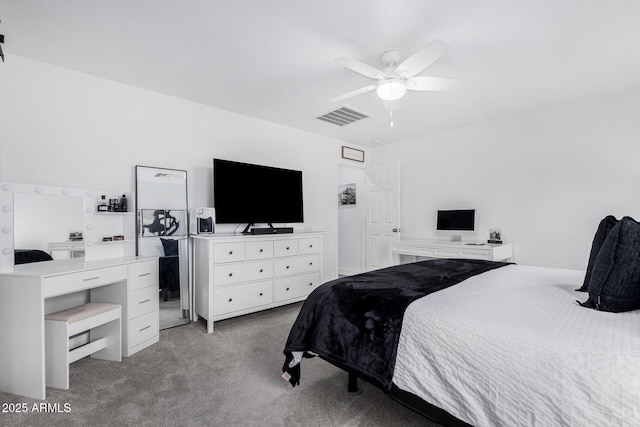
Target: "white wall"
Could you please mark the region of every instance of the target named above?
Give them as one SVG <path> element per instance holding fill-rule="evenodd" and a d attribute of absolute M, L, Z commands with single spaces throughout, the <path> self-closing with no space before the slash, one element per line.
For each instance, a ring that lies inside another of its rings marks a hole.
<path fill-rule="evenodd" d="M 403 237 L 434 237 L 436 209 L 467 207 L 477 208 L 477 240 L 487 240 L 489 228 L 501 228 L 503 241 L 514 243 L 514 257 L 516 262 L 523 264 L 585 269 L 592 239 L 600 219 L 608 214 L 633 216 L 640 220 L 640 89 L 575 104 L 556 107 L 439 133 L 398 144 L 371 150 L 371 165 L 399 161 L 401 165 L 402 213 Z"/>
<path fill-rule="evenodd" d="M 336 202 L 337 170 L 341 145 L 339 141 L 222 110 L 11 55 L 7 55 L 0 69 L 0 181 L 111 190 L 116 194 L 134 190 L 134 168 L 136 164 L 187 170 L 188 177 L 188 193 L 190 207 L 212 205 L 212 157 L 297 169 L 303 171 L 305 224 L 325 230 L 325 246 L 324 280 L 337 276 L 337 206 Z"/>
<path fill-rule="evenodd" d="M 340 274 L 349 275 L 356 274 L 364 271 L 365 267 L 364 258 L 364 246 L 365 209 L 366 205 L 365 176 L 363 168 L 342 165 L 338 169 L 338 185 L 351 184 L 356 184 L 356 205 L 345 205 L 338 208 L 339 237 L 338 254 L 338 270 Z"/>

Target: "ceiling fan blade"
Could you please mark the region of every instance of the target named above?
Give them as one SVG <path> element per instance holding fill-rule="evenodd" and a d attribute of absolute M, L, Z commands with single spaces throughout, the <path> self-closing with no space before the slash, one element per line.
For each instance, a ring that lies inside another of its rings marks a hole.
<path fill-rule="evenodd" d="M 368 85 L 370 86 L 363 87 L 349 92 L 331 99 L 330 102 L 336 102 L 361 95 L 372 91 L 376 89 L 378 87 L 375 85 Z"/>
<path fill-rule="evenodd" d="M 355 72 L 371 79 L 377 80 L 382 79 L 389 77 L 385 73 L 375 68 L 363 63 L 345 57 L 341 57 L 334 60 L 339 64 Z"/>
<path fill-rule="evenodd" d="M 448 46 L 443 42 L 437 39 L 425 46 L 398 65 L 395 71 L 397 75 L 403 78 L 407 78 L 412 77 L 418 74 L 438 60 L 448 50 Z"/>
<path fill-rule="evenodd" d="M 424 76 L 417 76 L 411 78 L 406 81 L 407 90 L 418 91 L 446 91 L 458 89 L 461 85 L 461 81 L 456 79 L 448 78 Z"/>

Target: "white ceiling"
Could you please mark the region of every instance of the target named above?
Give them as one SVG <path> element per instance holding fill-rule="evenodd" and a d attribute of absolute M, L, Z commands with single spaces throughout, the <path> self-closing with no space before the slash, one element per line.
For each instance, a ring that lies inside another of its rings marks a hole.
<path fill-rule="evenodd" d="M 29 58 L 324 135 L 367 146 L 388 143 L 506 115 L 640 86 L 640 2 L 636 0 L 547 0 L 525 1 L 503 0 L 325 0 L 312 2 L 299 0 L 0 0 L 0 33 L 5 35 L 4 53 Z M 463 88 L 455 92 L 407 93 L 394 117 L 395 127 L 389 127 L 389 117 L 374 92 L 336 104 L 328 99 L 373 82 L 333 62 L 343 55 L 381 69 L 379 55 L 388 50 L 399 50 L 405 58 L 437 37 L 451 47 L 445 56 L 421 74 L 462 79 Z M 341 128 L 315 118 L 347 104 L 372 117 Z"/>

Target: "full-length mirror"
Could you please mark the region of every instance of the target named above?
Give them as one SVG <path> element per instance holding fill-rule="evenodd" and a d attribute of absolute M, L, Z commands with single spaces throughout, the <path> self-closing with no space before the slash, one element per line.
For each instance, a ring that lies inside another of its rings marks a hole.
<path fill-rule="evenodd" d="M 160 330 L 189 323 L 190 315 L 189 310 L 190 304 L 188 278 L 189 262 L 188 258 L 187 195 L 187 171 L 143 166 L 136 166 L 136 186 L 137 232 L 136 249 L 139 256 L 159 256 L 159 286 Z"/>

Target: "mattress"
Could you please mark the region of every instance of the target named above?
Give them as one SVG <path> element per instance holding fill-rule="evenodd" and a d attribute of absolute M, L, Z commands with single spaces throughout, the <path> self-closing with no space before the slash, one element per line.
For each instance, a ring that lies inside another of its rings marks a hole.
<path fill-rule="evenodd" d="M 582 271 L 511 265 L 472 277 L 459 284 L 413 302 L 406 310 L 398 348 L 393 381 L 400 389 L 410 392 L 475 426 L 635 426 L 640 425 L 640 310 L 622 313 L 607 313 L 581 307 L 574 301 L 586 299 L 586 294 L 573 291 L 581 286 L 584 276 Z"/>

